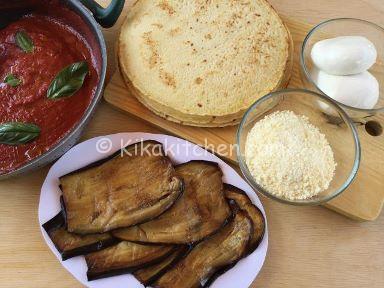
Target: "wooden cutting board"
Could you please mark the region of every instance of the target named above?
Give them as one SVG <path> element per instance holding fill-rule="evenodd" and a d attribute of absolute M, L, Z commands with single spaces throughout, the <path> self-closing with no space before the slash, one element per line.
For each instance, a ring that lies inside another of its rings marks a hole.
<path fill-rule="evenodd" d="M 324 206 L 354 219 L 362 221 L 375 220 L 381 212 L 384 200 L 384 134 L 377 136 L 372 136 L 367 133 L 364 126 L 359 126 L 358 128 L 362 149 L 362 160 L 358 174 L 351 186 L 338 197 L 327 203 Z M 200 145 L 207 147 L 214 147 L 217 152 L 218 145 L 225 144 L 229 145 L 235 143 L 235 135 L 237 130 L 237 126 L 233 127 L 217 128 L 202 128 L 186 126 L 167 121 L 157 116 L 147 109 L 133 96 L 128 91 L 120 75 L 119 71 L 116 71 L 105 90 L 104 98 L 112 105 L 138 118 L 146 121 L 170 133 L 178 136 Z M 299 57 L 299 53 L 302 42 L 311 26 L 307 24 L 293 20 L 288 17 L 282 17 L 289 28 L 291 32 L 295 47 L 293 72 L 289 87 L 303 87 L 300 76 Z M 222 152 L 227 154 L 223 157 L 236 164 L 236 156 L 233 150 L 228 156 L 228 151 Z M 384 126 L 384 116 L 379 116 L 372 119 Z"/>

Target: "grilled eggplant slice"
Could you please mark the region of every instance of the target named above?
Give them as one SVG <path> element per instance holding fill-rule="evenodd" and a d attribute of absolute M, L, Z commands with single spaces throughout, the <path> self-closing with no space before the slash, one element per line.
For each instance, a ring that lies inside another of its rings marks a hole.
<path fill-rule="evenodd" d="M 187 252 L 190 249 L 189 246 L 181 246 L 161 262 L 141 269 L 134 272 L 133 275 L 145 286 L 151 285 L 155 281 L 160 277 L 171 267 L 181 259 Z"/>
<path fill-rule="evenodd" d="M 224 184 L 225 197 L 229 200 L 234 201 L 239 207 L 241 209 L 247 212 L 248 216 L 251 218 L 253 226 L 253 232 L 250 243 L 250 248 L 249 250 L 251 254 L 255 248 L 256 249 L 261 241 L 264 235 L 265 229 L 265 221 L 264 217 L 262 213 L 251 201 L 245 192 L 238 188 L 229 184 Z"/>
<path fill-rule="evenodd" d="M 170 255 L 175 250 L 175 246 L 167 245 L 168 246 L 152 245 L 144 245 L 126 241 L 122 241 L 116 245 L 97 252 L 86 255 L 85 258 L 88 268 L 87 276 L 89 281 L 112 276 L 133 272 L 147 265 L 155 264 L 161 261 Z"/>
<path fill-rule="evenodd" d="M 69 174 L 60 178 L 63 195 L 67 227 L 68 231 L 80 234 L 99 233 L 105 232 L 115 228 L 131 226 L 151 219 L 160 215 L 176 201 L 183 192 L 183 183 L 181 178 L 176 176 L 175 171 L 169 158 L 165 157 L 163 151 L 158 151 L 161 144 L 154 141 L 145 141 L 130 146 L 118 154 Z"/>
<path fill-rule="evenodd" d="M 183 244 L 197 242 L 212 234 L 222 227 L 231 214 L 231 211 L 223 192 L 222 173 L 217 163 L 204 161 L 193 161 L 176 166 L 176 173 L 184 179 L 185 191 L 178 201 L 171 208 L 154 220 L 135 226 L 123 229 L 118 229 L 112 232 L 114 236 L 123 240 L 147 243 L 166 243 Z"/>
<path fill-rule="evenodd" d="M 51 239 L 57 249 L 60 253 L 63 261 L 73 257 L 86 254 L 100 250 L 113 245 L 119 242 L 119 240 L 115 238 L 109 233 L 81 235 L 70 233 L 65 229 L 65 219 L 62 212 L 61 212 L 44 224 L 43 223 L 43 227 Z"/>
<path fill-rule="evenodd" d="M 216 234 L 196 245 L 187 256 L 180 261 L 171 269 L 157 280 L 152 286 L 156 288 L 190 288 L 201 287 L 203 282 L 208 279 L 216 272 L 234 263 L 243 257 L 247 251 L 252 232 L 252 222 L 244 210 L 238 210 L 234 218 Z"/>
<path fill-rule="evenodd" d="M 224 184 L 225 196 L 230 202 L 231 209 L 235 211 L 242 210 L 248 215 L 252 222 L 252 233 L 248 249 L 244 256 L 251 254 L 259 245 L 264 235 L 265 229 L 265 219 L 261 211 L 254 205 L 245 192 L 238 188 L 229 184 Z M 233 267 L 237 263 L 233 263 L 219 270 L 211 277 L 204 283 L 203 288 L 210 287 L 213 282 L 221 275 Z"/>

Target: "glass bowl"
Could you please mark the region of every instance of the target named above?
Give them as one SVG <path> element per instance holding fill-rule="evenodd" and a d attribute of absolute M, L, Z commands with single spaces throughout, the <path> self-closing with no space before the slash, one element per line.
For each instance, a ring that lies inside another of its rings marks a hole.
<path fill-rule="evenodd" d="M 338 18 L 325 21 L 317 25 L 308 33 L 303 42 L 300 55 L 301 73 L 304 88 L 318 92 L 322 94 L 327 95 L 316 85 L 311 76 L 311 72 L 314 67 L 314 65 L 310 55 L 313 45 L 320 40 L 341 36 L 363 36 L 370 40 L 375 45 L 377 52 L 377 61 L 368 71 L 375 76 L 379 84 L 379 99 L 376 105 L 371 109 L 362 109 L 346 105 L 342 103 L 336 102 L 345 109 L 350 117 L 357 122 L 361 122 L 362 118 L 368 117 L 380 112 L 384 112 L 384 29 L 376 24 L 363 20 L 351 18 Z"/>
<path fill-rule="evenodd" d="M 328 97 L 312 91 L 301 89 L 287 89 L 270 93 L 256 101 L 248 110 L 245 114 L 240 124 L 237 134 L 237 156 L 240 167 L 243 174 L 252 187 L 266 196 L 284 203 L 296 205 L 317 205 L 328 201 L 341 194 L 350 184 L 354 178 L 359 168 L 361 150 L 357 132 L 352 121 L 342 108 L 334 101 Z M 255 123 L 274 111 L 290 110 L 299 115 L 305 115 L 313 125 L 317 126 L 326 137 L 333 151 L 335 161 L 337 164 L 334 177 L 330 184 L 328 189 L 311 198 L 302 200 L 291 200 L 276 196 L 259 185 L 251 174 L 247 166 L 245 159 L 245 145 L 248 133 Z M 323 113 L 322 105 L 327 105 L 333 116 Z"/>

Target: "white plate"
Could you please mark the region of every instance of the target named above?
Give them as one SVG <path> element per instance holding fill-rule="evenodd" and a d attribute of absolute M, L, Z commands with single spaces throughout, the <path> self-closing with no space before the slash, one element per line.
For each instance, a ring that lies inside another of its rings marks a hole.
<path fill-rule="evenodd" d="M 224 175 L 223 181 L 238 187 L 246 192 L 254 204 L 256 204 L 265 215 L 262 205 L 256 194 L 252 189 L 236 172 L 233 168 L 217 157 L 196 145 L 182 139 L 165 135 L 141 133 L 121 133 L 91 139 L 77 145 L 70 150 L 57 161 L 51 168 L 46 178 L 42 187 L 39 206 L 39 223 L 42 225 L 56 215 L 60 210 L 60 203 L 59 199 L 61 192 L 58 187 L 59 183 L 59 177 L 105 157 L 125 146 L 144 140 L 156 140 L 164 145 L 165 150 L 174 163 L 183 163 L 192 160 L 204 160 L 217 162 L 222 170 Z M 257 276 L 262 266 L 265 259 L 268 245 L 268 233 L 266 228 L 265 236 L 259 246 L 252 254 L 238 262 L 235 266 L 217 279 L 211 287 L 219 288 L 247 288 Z M 86 275 L 87 267 L 83 256 L 72 258 L 65 261 L 61 261 L 61 256 L 50 239 L 45 230 L 41 228 L 42 233 L 47 244 L 65 268 L 78 280 L 87 287 L 96 288 L 144 288 L 131 274 L 127 274 L 88 282 Z"/>

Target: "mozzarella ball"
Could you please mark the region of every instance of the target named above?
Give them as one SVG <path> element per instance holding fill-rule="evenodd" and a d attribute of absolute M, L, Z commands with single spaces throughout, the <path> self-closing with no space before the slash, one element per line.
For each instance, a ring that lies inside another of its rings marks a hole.
<path fill-rule="evenodd" d="M 313 80 L 317 85 L 326 95 L 343 104 L 349 106 L 362 109 L 373 109 L 379 98 L 379 84 L 376 78 L 370 73 L 366 71 L 355 75 L 343 76 L 331 75 L 317 69 L 314 69 L 311 74 Z"/>
<path fill-rule="evenodd" d="M 361 73 L 369 69 L 376 62 L 377 52 L 374 44 L 365 37 L 357 36 L 342 36 L 340 37 L 332 38 L 320 41 L 314 44 L 311 53 L 312 60 L 317 68 L 329 74 L 336 75 L 349 75 Z"/>

